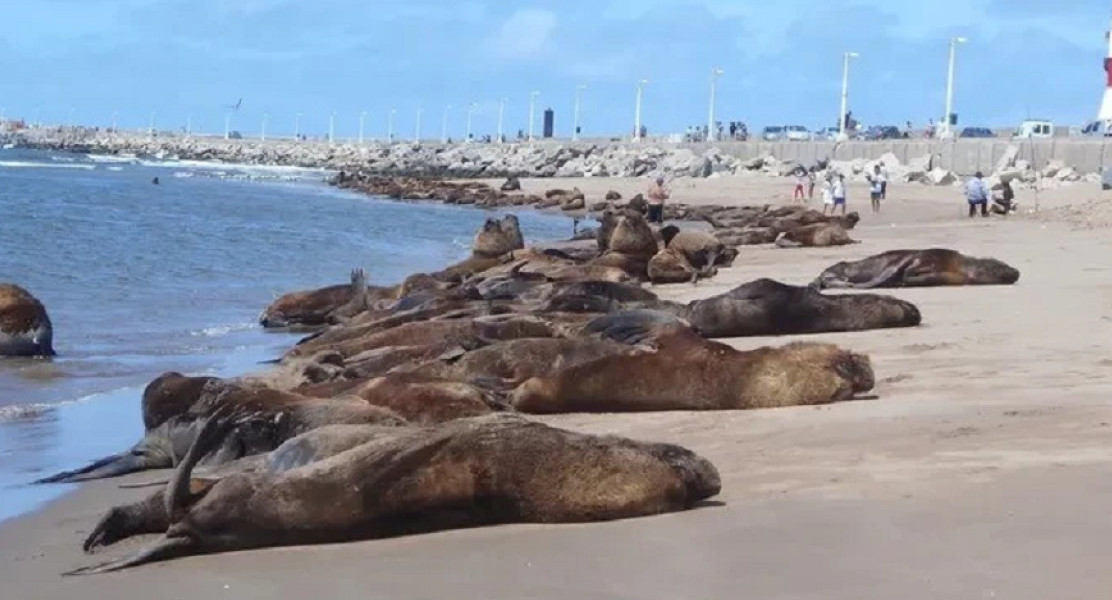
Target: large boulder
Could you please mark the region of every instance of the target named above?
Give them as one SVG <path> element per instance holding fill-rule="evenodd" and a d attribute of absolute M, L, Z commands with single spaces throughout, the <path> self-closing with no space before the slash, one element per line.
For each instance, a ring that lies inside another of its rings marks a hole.
<path fill-rule="evenodd" d="M 939 168 L 931 170 L 927 175 L 931 185 L 942 186 L 952 185 L 958 181 L 957 175 L 947 170 Z"/>
<path fill-rule="evenodd" d="M 1019 147 L 1015 145 L 1009 145 L 1005 150 L 1005 152 L 997 162 L 994 172 L 1000 173 L 1014 167 L 1019 154 Z"/>

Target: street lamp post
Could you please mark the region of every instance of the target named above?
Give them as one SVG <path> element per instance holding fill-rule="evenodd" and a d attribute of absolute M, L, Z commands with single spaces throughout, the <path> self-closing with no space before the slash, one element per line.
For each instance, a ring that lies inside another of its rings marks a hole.
<path fill-rule="evenodd" d="M 443 113 L 442 124 L 442 134 L 441 139 L 443 144 L 448 144 L 448 117 L 452 107 L 450 104 L 445 106 Z"/>
<path fill-rule="evenodd" d="M 650 82 L 646 79 L 641 79 L 638 83 L 637 88 L 635 108 L 635 114 L 634 141 L 640 142 L 642 138 L 641 134 L 642 124 L 642 108 L 643 86 Z"/>
<path fill-rule="evenodd" d="M 269 116 L 268 113 L 264 113 L 262 120 L 261 130 L 260 141 L 265 142 L 267 135 L 267 124 Z"/>
<path fill-rule="evenodd" d="M 230 111 L 225 114 L 224 140 L 230 140 L 230 131 L 231 113 Z"/>
<path fill-rule="evenodd" d="M 850 60 L 859 56 L 857 52 L 846 52 L 844 55 L 844 64 L 841 99 L 841 111 L 839 117 L 839 139 L 846 139 L 846 117 L 848 105 L 848 90 L 849 68 Z"/>
<path fill-rule="evenodd" d="M 72 129 L 74 125 L 74 109 L 71 107 L 68 112 L 68 121 L 67 126 Z"/>
<path fill-rule="evenodd" d="M 505 98 L 501 98 L 499 106 L 499 110 L 497 130 L 497 143 L 503 143 L 504 135 L 503 125 L 504 123 L 504 112 L 507 99 Z"/>
<path fill-rule="evenodd" d="M 329 124 L 329 129 L 328 138 L 329 144 L 333 144 L 335 141 L 335 120 L 336 112 L 332 111 L 330 115 Z"/>
<path fill-rule="evenodd" d="M 581 92 L 586 89 L 587 85 L 576 85 L 574 109 L 573 130 L 572 141 L 578 141 L 579 139 L 581 105 Z"/>
<path fill-rule="evenodd" d="M 388 112 L 388 120 L 387 143 L 389 144 L 393 143 L 394 135 L 393 131 L 394 127 L 394 121 L 396 110 L 391 107 Z"/>
<path fill-rule="evenodd" d="M 421 138 L 421 122 L 422 118 L 423 108 L 418 108 L 417 110 L 414 143 L 419 145 Z"/>
<path fill-rule="evenodd" d="M 473 102 L 469 105 L 467 115 L 466 138 L 465 142 L 470 143 L 472 140 L 472 130 L 473 114 L 476 112 L 477 104 Z"/>
<path fill-rule="evenodd" d="M 301 123 L 302 113 L 298 112 L 295 117 L 295 140 L 300 140 L 301 128 Z"/>
<path fill-rule="evenodd" d="M 361 111 L 359 119 L 358 142 L 359 146 L 364 144 L 364 131 L 365 119 L 367 112 L 365 111 Z"/>
<path fill-rule="evenodd" d="M 118 111 L 113 111 L 112 126 L 113 133 L 118 132 Z"/>
<path fill-rule="evenodd" d="M 717 67 L 712 70 L 711 78 L 709 112 L 708 121 L 708 141 L 718 141 L 718 137 L 715 117 L 716 99 L 716 87 L 718 78 L 725 72 L 722 69 Z"/>
<path fill-rule="evenodd" d="M 530 142 L 534 141 L 535 102 L 540 93 L 539 91 L 533 91 L 530 95 L 529 115 L 528 138 Z"/>
<path fill-rule="evenodd" d="M 150 117 L 149 128 L 149 137 L 153 138 L 155 133 L 156 112 L 152 112 Z"/>
<path fill-rule="evenodd" d="M 192 131 L 192 114 L 187 115 L 187 120 L 185 132 L 186 136 L 189 137 Z"/>
<path fill-rule="evenodd" d="M 953 136 L 951 117 L 953 113 L 953 100 L 956 50 L 957 45 L 968 41 L 963 37 L 953 37 L 950 41 L 950 46 L 947 85 L 945 114 L 943 127 L 940 133 L 941 137 L 945 138 L 949 138 Z"/>

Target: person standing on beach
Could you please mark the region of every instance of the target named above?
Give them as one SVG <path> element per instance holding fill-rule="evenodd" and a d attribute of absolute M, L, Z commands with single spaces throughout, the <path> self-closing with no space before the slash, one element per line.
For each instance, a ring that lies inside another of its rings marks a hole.
<path fill-rule="evenodd" d="M 874 166 L 874 173 L 869 177 L 870 187 L 870 194 L 873 214 L 879 214 L 880 210 L 880 204 L 883 193 L 883 176 L 880 165 Z"/>
<path fill-rule="evenodd" d="M 648 201 L 648 221 L 651 223 L 663 224 L 663 211 L 665 201 L 669 199 L 670 195 L 669 191 L 665 185 L 665 179 L 662 177 L 657 177 L 654 182 L 650 185 L 647 193 Z"/>
<path fill-rule="evenodd" d="M 814 196 L 814 192 L 816 185 L 816 181 L 817 177 L 815 168 L 811 167 L 808 171 L 807 176 L 807 197 L 808 201 L 813 200 Z"/>
<path fill-rule="evenodd" d="M 982 217 L 988 217 L 987 207 L 990 194 L 988 187 L 984 181 L 982 172 L 978 171 L 973 178 L 968 181 L 965 186 L 965 192 L 967 201 L 969 205 L 969 218 L 975 217 L 978 205 L 979 206 Z"/>
<path fill-rule="evenodd" d="M 832 202 L 830 214 L 833 215 L 838 206 L 841 206 L 843 217 L 846 213 L 846 187 L 844 174 L 838 174 L 834 181 L 832 191 Z M 826 208 L 824 205 L 824 214 L 826 214 Z"/>
<path fill-rule="evenodd" d="M 826 215 L 829 208 L 833 214 L 833 206 L 834 202 L 833 197 L 833 193 L 831 177 L 824 177 L 821 193 L 823 208 L 823 214 Z"/>
<path fill-rule="evenodd" d="M 805 186 L 807 182 L 807 176 L 802 167 L 798 167 L 795 172 L 796 183 L 793 192 L 793 201 L 798 199 L 801 203 L 806 199 L 805 191 Z"/>

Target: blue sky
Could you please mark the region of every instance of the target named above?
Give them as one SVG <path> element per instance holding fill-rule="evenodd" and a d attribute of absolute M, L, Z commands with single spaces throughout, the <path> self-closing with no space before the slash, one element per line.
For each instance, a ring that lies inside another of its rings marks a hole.
<path fill-rule="evenodd" d="M 529 91 L 541 91 L 540 108 L 554 108 L 559 132 L 569 132 L 575 85 L 584 84 L 582 123 L 586 134 L 621 133 L 632 127 L 636 80 L 647 77 L 643 120 L 652 132 L 675 131 L 706 120 L 711 67 L 721 66 L 718 115 L 746 120 L 752 127 L 774 124 L 833 125 L 837 115 L 843 51 L 860 52 L 851 74 L 851 107 L 862 123 L 921 124 L 943 112 L 948 39 L 955 34 L 970 38 L 959 50 L 956 104 L 963 125 L 1010 126 L 1028 114 L 1074 125 L 1093 118 L 1103 89 L 1102 63 L 1112 2 L 1093 0 L 763 0 L 564 0 L 557 2 L 485 0 L 0 0 L 5 27 L 0 40 L 0 105 L 8 115 L 61 123 L 73 116 L 78 123 L 106 125 L 119 110 L 121 127 L 144 127 L 154 110 L 161 128 L 181 128 L 190 114 L 201 130 L 221 130 L 224 104 L 245 99 L 234 128 L 255 135 L 266 111 L 273 133 L 290 132 L 300 111 L 305 133 L 325 133 L 330 112 L 337 111 L 337 135 L 355 135 L 360 111 L 367 111 L 367 135 L 385 135 L 388 108 L 397 109 L 396 132 L 411 134 L 418 106 L 424 108 L 424 132 L 438 136 L 444 105 L 452 104 L 451 131 L 458 138 L 465 131 L 465 106 L 476 101 L 475 133 L 494 133 L 499 98 L 507 98 L 506 131 L 527 127 Z"/>

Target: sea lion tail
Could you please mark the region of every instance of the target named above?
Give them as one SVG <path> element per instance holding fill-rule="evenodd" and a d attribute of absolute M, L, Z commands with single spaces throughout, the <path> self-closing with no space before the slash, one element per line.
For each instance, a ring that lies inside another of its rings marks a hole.
<path fill-rule="evenodd" d="M 189 449 L 171 478 L 164 495 L 166 513 L 173 523 L 186 503 L 186 499 L 189 494 L 189 484 L 193 469 L 201 459 L 215 449 L 232 429 L 241 424 L 246 417 L 242 411 L 235 411 L 226 404 L 221 404 L 202 424 Z"/>
<path fill-rule="evenodd" d="M 61 483 L 76 483 L 98 479 L 115 477 L 144 470 L 150 467 L 145 455 L 130 451 L 112 455 L 100 459 L 83 468 L 62 472 L 35 481 L 34 484 Z"/>

